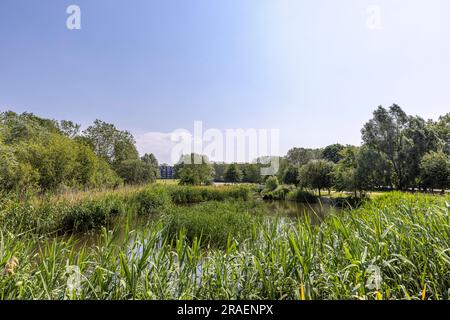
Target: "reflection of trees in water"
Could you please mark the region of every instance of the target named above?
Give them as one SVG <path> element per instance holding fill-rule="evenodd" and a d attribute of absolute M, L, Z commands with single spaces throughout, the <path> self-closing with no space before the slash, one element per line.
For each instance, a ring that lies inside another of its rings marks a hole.
<path fill-rule="evenodd" d="M 277 215 L 289 217 L 295 219 L 307 216 L 311 219 L 312 224 L 317 224 L 321 222 L 326 215 L 332 212 L 340 211 L 341 210 L 334 207 L 328 202 L 308 204 L 310 203 L 300 203 L 292 201 L 267 201 L 266 204 L 270 212 L 277 214 Z"/>

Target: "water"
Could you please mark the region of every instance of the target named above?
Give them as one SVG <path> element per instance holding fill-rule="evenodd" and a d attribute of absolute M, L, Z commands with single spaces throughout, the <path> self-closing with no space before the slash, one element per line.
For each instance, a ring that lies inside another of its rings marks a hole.
<path fill-rule="evenodd" d="M 302 219 L 306 216 L 309 218 L 312 225 L 319 225 L 327 215 L 333 212 L 341 211 L 341 209 L 335 208 L 330 202 L 325 200 L 321 202 L 312 204 L 304 203 L 299 203 L 291 201 L 263 201 L 261 200 L 266 208 L 267 210 L 267 214 L 271 216 L 275 215 L 281 218 L 289 219 L 291 220 Z M 125 237 L 127 232 L 132 230 L 139 233 L 139 231 L 144 231 L 148 229 L 155 219 L 155 216 L 143 217 L 131 216 L 129 217 L 117 217 L 111 221 L 107 227 L 107 230 L 117 229 L 116 235 L 118 238 L 119 244 Z M 100 236 L 100 231 L 96 230 L 92 230 L 86 233 L 81 233 L 73 234 L 72 236 L 80 246 L 84 245 L 93 246 L 97 244 Z M 126 224 L 128 224 L 128 228 L 125 228 Z M 70 236 L 68 234 L 62 238 Z"/>
<path fill-rule="evenodd" d="M 306 216 L 310 218 L 312 224 L 315 225 L 320 224 L 326 216 L 332 212 L 338 212 L 342 210 L 333 206 L 329 201 L 325 201 L 311 204 L 307 203 L 301 203 L 290 201 L 265 201 L 265 205 L 268 207 L 269 212 L 280 216 L 292 219 L 304 218 L 306 214 Z"/>

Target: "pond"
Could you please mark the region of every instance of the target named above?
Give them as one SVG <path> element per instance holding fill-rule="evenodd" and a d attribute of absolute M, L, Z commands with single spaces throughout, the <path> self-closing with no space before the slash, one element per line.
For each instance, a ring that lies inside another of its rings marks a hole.
<path fill-rule="evenodd" d="M 333 212 L 338 212 L 343 210 L 338 208 L 336 208 L 327 198 L 317 203 L 299 203 L 291 201 L 268 201 L 260 200 L 267 209 L 267 213 L 271 216 L 275 216 L 286 219 L 294 220 L 304 218 L 305 216 L 309 217 L 312 225 L 319 225 L 327 215 Z M 151 223 L 155 220 L 155 216 L 147 217 L 139 217 L 135 216 L 125 217 L 121 216 L 112 220 L 106 228 L 109 230 L 116 229 L 119 242 L 125 237 L 126 232 L 134 230 L 138 232 L 147 229 Z M 72 236 L 80 246 L 85 245 L 91 246 L 96 245 L 101 234 L 100 230 L 92 230 L 88 232 L 72 234 Z M 68 237 L 71 235 L 66 235 L 61 237 L 64 238 Z"/>
<path fill-rule="evenodd" d="M 265 201 L 265 204 L 270 212 L 283 217 L 294 219 L 303 218 L 306 214 L 310 219 L 312 224 L 315 225 L 320 224 L 326 216 L 332 212 L 338 212 L 343 210 L 334 206 L 326 199 L 317 203 L 301 203 L 290 201 Z"/>

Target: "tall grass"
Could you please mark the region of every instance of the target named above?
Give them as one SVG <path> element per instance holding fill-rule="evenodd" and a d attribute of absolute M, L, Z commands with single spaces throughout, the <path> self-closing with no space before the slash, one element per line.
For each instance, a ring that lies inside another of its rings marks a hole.
<path fill-rule="evenodd" d="M 414 195 L 392 193 L 363 204 L 359 209 L 332 214 L 320 225 L 314 226 L 306 219 L 290 222 L 269 217 L 262 221 L 246 215 L 252 208 L 252 204 L 239 203 L 203 204 L 189 207 L 187 213 L 169 210 L 167 214 L 175 216 L 173 221 L 167 224 L 167 217 L 161 217 L 139 231 L 126 228 L 123 239 L 120 231 L 103 231 L 95 246 L 77 243 L 73 238 L 45 240 L 32 234 L 19 234 L 0 226 L 0 267 L 4 266 L 14 255 L 20 262 L 13 275 L 0 275 L 0 298 L 5 299 L 449 299 L 450 277 L 450 197 Z M 214 235 L 219 228 L 216 223 L 226 229 L 228 220 L 230 228 L 225 242 L 218 246 L 208 246 L 207 235 Z M 231 228 L 243 222 L 246 226 L 239 231 L 235 233 Z M 79 278 L 79 286 L 70 286 L 75 275 Z M 245 218 L 241 220 L 234 215 L 240 211 Z"/>
<path fill-rule="evenodd" d="M 208 201 L 224 201 L 228 199 L 241 200 L 250 200 L 252 190 L 248 187 L 236 186 L 214 187 L 202 187 L 167 185 L 156 184 L 148 186 L 121 189 L 113 191 L 105 191 L 90 193 L 83 192 L 58 196 L 50 196 L 39 198 L 20 199 L 13 196 L 3 198 L 0 202 L 0 223 L 10 230 L 17 232 L 32 232 L 36 234 L 44 234 L 52 232 L 85 231 L 108 225 L 112 218 L 116 216 L 124 216 L 128 214 L 149 215 L 161 212 L 174 205 L 198 203 Z"/>

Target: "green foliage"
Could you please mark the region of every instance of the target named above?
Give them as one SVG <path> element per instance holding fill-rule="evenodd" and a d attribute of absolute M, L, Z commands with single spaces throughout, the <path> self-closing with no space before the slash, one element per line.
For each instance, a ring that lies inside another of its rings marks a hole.
<path fill-rule="evenodd" d="M 293 185 L 298 185 L 300 181 L 299 180 L 299 172 L 298 167 L 290 165 L 284 171 L 282 178 L 282 180 L 284 184 Z"/>
<path fill-rule="evenodd" d="M 279 186 L 275 189 L 271 191 L 267 189 L 262 190 L 261 194 L 264 200 L 285 200 L 287 199 L 287 195 L 295 189 L 296 188 L 290 185 L 282 185 L 280 186 Z"/>
<path fill-rule="evenodd" d="M 336 164 L 337 163 L 342 159 L 341 155 L 341 151 L 346 147 L 340 144 L 334 144 L 328 146 L 323 149 L 322 154 L 322 158 Z"/>
<path fill-rule="evenodd" d="M 184 235 L 190 244 L 197 239 L 201 239 L 202 246 L 212 246 L 221 248 L 225 248 L 230 239 L 241 240 L 250 233 L 253 224 L 264 209 L 261 205 L 256 205 L 252 203 L 238 202 L 235 201 L 231 202 L 210 202 L 190 207 L 175 207 L 168 211 L 163 219 L 167 234 L 169 238 L 176 238 L 180 233 Z"/>
<path fill-rule="evenodd" d="M 293 148 L 288 151 L 288 152 L 286 157 L 289 163 L 292 165 L 299 167 L 306 164 L 307 163 L 312 160 L 316 160 L 321 158 L 322 153 L 322 149 L 315 149 L 297 148 Z"/>
<path fill-rule="evenodd" d="M 139 159 L 135 159 L 133 160 L 125 160 L 116 165 L 116 171 L 121 178 L 128 184 L 136 184 L 151 183 L 156 181 L 159 172 L 158 167 L 146 162 Z"/>
<path fill-rule="evenodd" d="M 77 126 L 63 121 L 61 125 L 53 120 L 42 119 L 27 113 L 19 115 L 12 112 L 0 113 L 0 147 L 2 155 L 0 157 L 0 189 L 10 192 L 24 192 L 28 190 L 47 191 L 59 191 L 67 188 L 74 189 L 105 187 L 110 187 L 122 183 L 117 176 L 102 159 L 98 158 L 88 146 L 68 137 L 75 134 L 76 129 L 69 129 Z"/>
<path fill-rule="evenodd" d="M 417 185 L 418 179 L 420 172 L 420 160 L 427 152 L 439 149 L 445 142 L 439 136 L 434 123 L 430 122 L 425 122 L 422 118 L 409 116 L 397 105 L 393 105 L 387 110 L 380 106 L 374 113 L 372 119 L 367 122 L 362 130 L 362 137 L 365 144 L 380 153 L 389 163 L 393 171 L 392 178 L 396 186 L 401 190 Z"/>
<path fill-rule="evenodd" d="M 224 174 L 224 178 L 225 182 L 229 182 L 234 183 L 240 182 L 242 179 L 242 172 L 238 164 L 234 163 L 229 165 L 228 165 L 226 169 Z"/>
<path fill-rule="evenodd" d="M 301 203 L 308 203 L 312 204 L 318 202 L 318 198 L 315 194 L 308 191 L 297 188 L 292 190 L 286 195 L 286 200 L 293 201 Z"/>
<path fill-rule="evenodd" d="M 162 212 L 174 204 L 181 205 L 212 201 L 224 201 L 228 200 L 249 201 L 252 196 L 252 189 L 245 186 L 223 186 L 219 187 L 207 186 L 198 187 L 194 186 L 162 185 L 153 184 L 148 186 L 140 187 L 121 188 L 114 191 L 91 192 L 81 193 L 73 193 L 60 197 L 46 196 L 40 199 L 30 197 L 23 199 L 13 195 L 4 198 L 0 203 L 0 224 L 11 230 L 16 230 L 22 232 L 28 232 L 32 229 L 35 234 L 42 234 L 59 231 L 86 230 L 95 229 L 107 225 L 114 216 L 124 216 L 128 214 L 148 215 Z"/>
<path fill-rule="evenodd" d="M 334 165 L 332 162 L 325 160 L 311 160 L 306 164 L 301 167 L 299 173 L 300 183 L 302 187 L 309 187 L 313 189 L 317 189 L 320 195 L 322 189 L 328 189 L 332 187 L 333 183 L 333 179 L 332 175 L 334 167 Z"/>
<path fill-rule="evenodd" d="M 261 166 L 258 164 L 253 163 L 251 164 L 247 164 L 241 165 L 242 169 L 243 176 L 242 181 L 248 183 L 261 183 L 262 179 L 261 174 Z"/>
<path fill-rule="evenodd" d="M 103 230 L 94 246 L 89 243 L 81 243 L 73 237 L 42 239 L 31 233 L 20 234 L 0 223 L 0 265 L 2 269 L 14 255 L 20 263 L 13 274 L 0 276 L 0 298 L 5 299 L 87 299 L 91 300 L 168 299 L 296 299 L 342 299 L 371 300 L 380 299 L 449 300 L 448 283 L 450 282 L 448 245 L 449 241 L 449 197 L 389 193 L 367 202 L 355 210 L 331 214 L 317 228 L 311 225 L 309 219 L 300 219 L 294 222 L 267 217 L 263 220 L 258 215 L 263 209 L 253 203 L 211 203 L 185 208 L 172 209 L 159 220 L 149 222 L 145 228 L 137 230 L 125 227 L 110 231 Z M 67 266 L 77 266 L 81 276 L 78 290 L 72 290 L 67 286 L 69 274 Z"/>
<path fill-rule="evenodd" d="M 239 200 L 248 201 L 251 197 L 251 188 L 244 186 L 226 186 L 214 187 L 200 186 L 196 187 L 192 186 L 167 186 L 167 189 L 174 204 L 190 204 L 210 201 Z"/>
<path fill-rule="evenodd" d="M 182 155 L 178 163 L 174 167 L 176 177 L 178 178 L 181 185 L 195 185 L 208 184 L 212 183 L 214 175 L 214 167 L 210 163 L 207 157 L 203 155 L 198 155 L 193 153 L 189 155 Z"/>
<path fill-rule="evenodd" d="M 278 188 L 279 184 L 278 179 L 276 176 L 272 176 L 268 177 L 265 183 L 265 189 L 268 191 L 273 191 Z"/>
<path fill-rule="evenodd" d="M 425 155 L 422 159 L 420 164 L 421 172 L 421 176 L 422 184 L 427 187 L 430 188 L 442 189 L 443 190 L 450 187 L 450 156 L 442 152 L 430 152 Z"/>
<path fill-rule="evenodd" d="M 119 130 L 112 124 L 107 123 L 97 119 L 94 124 L 88 127 L 83 133 L 88 144 L 91 145 L 95 153 L 107 161 L 110 165 L 117 165 L 126 160 L 134 160 L 138 158 L 138 153 L 135 146 L 135 142 L 133 136 L 127 131 L 123 131 Z"/>

